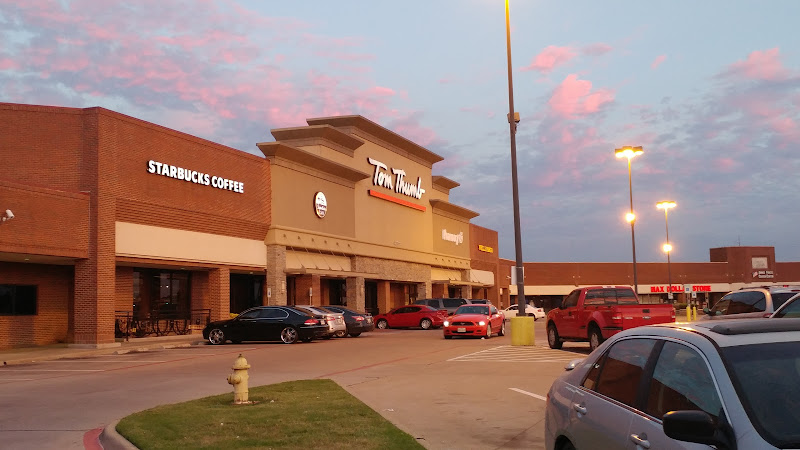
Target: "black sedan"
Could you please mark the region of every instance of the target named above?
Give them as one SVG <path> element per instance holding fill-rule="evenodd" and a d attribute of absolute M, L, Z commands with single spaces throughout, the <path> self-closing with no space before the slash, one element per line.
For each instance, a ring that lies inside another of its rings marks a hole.
<path fill-rule="evenodd" d="M 357 337 L 362 333 L 372 331 L 374 327 L 373 319 L 371 313 L 361 313 L 348 308 L 336 305 L 324 305 L 319 307 L 336 313 L 342 313 L 344 316 L 347 329 L 347 334 L 353 337 Z M 344 336 L 336 336 L 340 338 Z"/>
<path fill-rule="evenodd" d="M 328 332 L 327 324 L 309 315 L 291 307 L 277 306 L 261 306 L 246 310 L 233 319 L 213 322 L 207 325 L 203 331 L 203 338 L 213 345 L 223 344 L 227 341 L 234 343 L 239 343 L 243 341 L 268 341 L 279 340 L 290 345 L 300 340 L 308 342 L 315 338 L 323 336 Z"/>

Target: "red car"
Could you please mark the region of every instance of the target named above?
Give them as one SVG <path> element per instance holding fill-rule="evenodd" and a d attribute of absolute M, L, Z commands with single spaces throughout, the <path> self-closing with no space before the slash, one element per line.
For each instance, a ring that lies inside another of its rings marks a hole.
<path fill-rule="evenodd" d="M 445 339 L 450 339 L 454 336 L 469 336 L 491 338 L 495 332 L 499 337 L 505 334 L 505 315 L 493 305 L 489 304 L 467 304 L 459 307 L 444 323 L 443 330 Z"/>
<path fill-rule="evenodd" d="M 447 315 L 446 310 L 438 310 L 426 305 L 408 305 L 392 309 L 388 312 L 383 314 L 379 314 L 374 317 L 375 321 L 375 325 L 378 329 L 395 328 L 406 328 L 419 327 L 423 329 L 437 328 L 442 326 Z"/>

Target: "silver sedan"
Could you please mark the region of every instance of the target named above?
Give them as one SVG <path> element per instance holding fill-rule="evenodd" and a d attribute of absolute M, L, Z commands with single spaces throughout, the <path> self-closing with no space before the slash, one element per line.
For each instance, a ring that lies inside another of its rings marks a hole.
<path fill-rule="evenodd" d="M 554 382 L 547 396 L 545 426 L 545 441 L 547 450 L 600 449 L 707 449 L 713 446 L 719 449 L 800 449 L 800 318 L 778 320 L 748 319 L 686 323 L 675 323 L 641 327 L 618 333 L 584 359 L 574 361 L 567 366 L 567 371 Z"/>

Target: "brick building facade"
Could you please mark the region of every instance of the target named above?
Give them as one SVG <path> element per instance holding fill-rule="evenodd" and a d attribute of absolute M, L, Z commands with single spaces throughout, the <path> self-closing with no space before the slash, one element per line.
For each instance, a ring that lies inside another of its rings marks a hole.
<path fill-rule="evenodd" d="M 215 320 L 259 304 L 341 304 L 375 313 L 438 293 L 462 297 L 482 296 L 496 301 L 497 233 L 469 224 L 478 214 L 449 202 L 449 191 L 459 183 L 431 173 L 440 156 L 360 116 L 308 119 L 308 126 L 273 130 L 274 141 L 257 144 L 264 156 L 257 156 L 101 108 L 80 109 L 0 103 L 0 164 L 7 169 L 0 176 L 0 210 L 13 210 L 15 219 L 0 223 L 0 349 L 60 342 L 93 347 L 117 345 L 118 317 L 184 317 Z M 479 246 L 495 251 L 476 253 Z"/>

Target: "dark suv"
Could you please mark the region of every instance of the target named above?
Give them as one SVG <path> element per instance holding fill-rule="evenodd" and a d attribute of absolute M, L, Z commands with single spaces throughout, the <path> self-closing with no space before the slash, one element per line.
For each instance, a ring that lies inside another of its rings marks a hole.
<path fill-rule="evenodd" d="M 448 315 L 452 315 L 460 306 L 471 303 L 471 301 L 463 298 L 435 298 L 431 299 L 424 299 L 416 300 L 413 304 L 423 305 L 427 305 L 440 310 L 447 310 Z"/>

